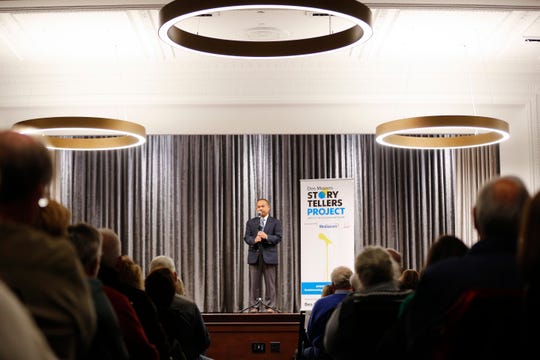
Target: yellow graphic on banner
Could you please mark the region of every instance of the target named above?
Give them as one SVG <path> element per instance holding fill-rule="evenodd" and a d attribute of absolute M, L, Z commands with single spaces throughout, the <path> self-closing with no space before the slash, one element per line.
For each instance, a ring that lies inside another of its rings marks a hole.
<path fill-rule="evenodd" d="M 331 243 L 332 245 L 332 242 L 325 234 L 321 233 L 319 233 L 318 238 L 324 241 L 326 246 L 326 265 L 325 263 L 326 269 L 326 280 L 330 280 L 329 275 L 329 270 L 328 252 L 328 248 Z"/>

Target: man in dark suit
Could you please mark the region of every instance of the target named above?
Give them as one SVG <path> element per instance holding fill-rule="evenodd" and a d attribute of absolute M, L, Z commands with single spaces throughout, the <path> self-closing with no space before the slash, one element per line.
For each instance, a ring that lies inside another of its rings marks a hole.
<path fill-rule="evenodd" d="M 521 289 L 522 286 L 516 261 L 516 247 L 523 209 L 529 198 L 529 194 L 524 184 L 519 178 L 513 176 L 495 177 L 480 189 L 476 204 L 473 210 L 474 224 L 480 238 L 465 256 L 448 259 L 428 266 L 422 276 L 414 296 L 401 317 L 403 324 L 403 334 L 406 338 L 407 353 L 414 359 L 429 358 L 436 326 L 460 294 L 469 289 L 487 288 L 492 289 Z"/>
<path fill-rule="evenodd" d="M 268 200 L 262 198 L 257 201 L 256 205 L 258 216 L 247 221 L 244 241 L 249 245 L 248 256 L 248 262 L 250 269 L 250 299 L 257 303 L 258 298 L 262 298 L 261 287 L 262 289 L 262 279 L 264 276 L 265 288 L 265 294 L 264 303 L 267 312 L 274 312 L 276 301 L 276 278 L 278 259 L 277 245 L 282 241 L 282 225 L 280 221 L 273 217 L 269 216 L 270 208 Z M 254 306 L 249 312 L 256 312 L 263 309 L 258 309 Z"/>

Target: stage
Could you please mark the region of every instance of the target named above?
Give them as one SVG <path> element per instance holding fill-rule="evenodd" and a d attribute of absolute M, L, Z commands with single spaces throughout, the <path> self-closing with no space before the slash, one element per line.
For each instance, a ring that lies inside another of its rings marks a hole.
<path fill-rule="evenodd" d="M 266 359 L 279 360 L 292 360 L 298 346 L 299 332 L 304 323 L 304 315 L 299 313 L 204 313 L 202 315 L 211 337 L 211 345 L 205 355 L 216 360 Z"/>

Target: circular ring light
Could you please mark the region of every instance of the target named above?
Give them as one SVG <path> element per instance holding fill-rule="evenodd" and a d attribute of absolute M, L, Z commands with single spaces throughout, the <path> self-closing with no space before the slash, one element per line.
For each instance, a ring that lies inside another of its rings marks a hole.
<path fill-rule="evenodd" d="M 356 0 L 270 0 L 266 1 L 244 0 L 176 0 L 164 6 L 160 11 L 160 18 L 159 37 L 170 45 L 208 54 L 233 57 L 264 58 L 274 58 L 302 56 L 328 52 L 355 45 L 368 40 L 372 36 L 371 19 L 371 11 L 368 7 Z M 323 36 L 310 37 L 291 40 L 259 41 L 245 41 L 203 36 L 198 33 L 190 32 L 175 26 L 184 20 L 198 16 L 208 16 L 212 13 L 247 9 L 260 10 L 266 9 L 297 10 L 320 13 L 336 16 L 350 21 L 353 26 L 345 30 Z"/>
<path fill-rule="evenodd" d="M 13 125 L 14 130 L 24 134 L 39 134 L 44 136 L 47 144 L 47 147 L 51 149 L 68 150 L 110 150 L 127 148 L 142 145 L 146 140 L 146 132 L 144 127 L 138 124 L 132 122 L 121 120 L 105 118 L 89 117 L 50 117 L 48 118 L 40 118 L 22 121 Z M 75 131 L 80 137 L 74 137 Z"/>
<path fill-rule="evenodd" d="M 407 118 L 384 123 L 376 127 L 376 140 L 379 144 L 401 148 L 420 149 L 446 149 L 475 147 L 495 144 L 507 140 L 509 136 L 509 125 L 504 121 L 495 118 L 478 116 L 456 115 L 439 115 Z M 441 137 L 428 137 L 422 135 L 440 133 L 442 129 L 447 136 Z M 459 131 L 451 133 L 452 128 Z"/>

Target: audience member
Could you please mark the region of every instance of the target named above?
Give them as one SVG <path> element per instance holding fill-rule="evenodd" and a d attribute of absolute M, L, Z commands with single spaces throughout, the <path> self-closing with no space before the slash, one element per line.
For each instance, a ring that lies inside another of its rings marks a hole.
<path fill-rule="evenodd" d="M 400 273 L 404 271 L 403 263 L 402 258 L 402 254 L 395 249 L 393 248 L 386 248 L 386 251 L 388 251 L 394 261 L 399 265 Z"/>
<path fill-rule="evenodd" d="M 48 199 L 47 206 L 39 208 L 39 213 L 37 221 L 37 227 L 54 237 L 67 237 L 67 229 L 71 222 L 71 211 L 66 207 L 57 201 L 52 199 Z"/>
<path fill-rule="evenodd" d="M 404 269 L 399 278 L 399 288 L 402 290 L 415 290 L 418 284 L 420 276 L 420 274 L 417 270 L 413 269 Z"/>
<path fill-rule="evenodd" d="M 183 333 L 177 318 L 173 317 L 174 314 L 169 311 L 176 292 L 176 278 L 172 272 L 167 268 L 162 267 L 156 269 L 148 274 L 145 280 L 145 288 L 146 292 L 156 306 L 161 323 L 162 323 L 168 338 L 169 344 L 171 344 L 171 355 L 174 360 L 189 360 L 182 346 L 182 339 Z"/>
<path fill-rule="evenodd" d="M 327 323 L 332 313 L 337 306 L 352 290 L 350 279 L 352 275 L 352 270 L 345 266 L 341 266 L 334 269 L 331 274 L 332 287 L 334 291 L 333 294 L 322 297 L 315 302 L 310 315 L 307 328 L 307 337 L 312 345 L 305 348 L 303 354 L 303 358 L 308 360 L 313 359 L 331 359 L 324 347 L 324 337 Z"/>
<path fill-rule="evenodd" d="M 325 297 L 329 295 L 334 294 L 334 290 L 335 290 L 332 284 L 328 284 L 324 286 L 321 292 L 321 297 Z"/>
<path fill-rule="evenodd" d="M 430 247 L 422 271 L 423 272 L 427 266 L 449 258 L 456 257 L 460 257 L 465 255 L 469 251 L 469 247 L 460 239 L 457 236 L 445 234 L 438 237 L 435 241 Z"/>
<path fill-rule="evenodd" d="M 186 293 L 184 284 L 181 278 L 177 276 L 176 289 L 176 294 L 180 296 L 187 296 Z"/>
<path fill-rule="evenodd" d="M 4 283 L 0 279 L 0 320 L 0 341 L 2 345 L 0 348 L 0 359 L 56 360 L 57 358 L 52 351 L 42 333 L 24 306 Z"/>
<path fill-rule="evenodd" d="M 362 285 L 357 273 L 354 273 L 351 278 L 351 285 L 354 291 L 357 291 L 361 289 L 362 287 Z"/>
<path fill-rule="evenodd" d="M 400 267 L 401 270 L 402 262 L 402 257 L 401 253 L 396 250 L 392 248 L 386 248 L 386 251 L 390 254 L 392 258 Z"/>
<path fill-rule="evenodd" d="M 127 297 L 131 303 L 144 330 L 145 335 L 149 341 L 159 352 L 159 358 L 163 360 L 169 358 L 170 349 L 166 335 L 161 324 L 155 307 L 145 291 L 121 281 L 117 267 L 122 260 L 120 251 L 121 248 L 119 236 L 111 229 L 101 228 L 99 230 L 103 238 L 103 255 L 98 277 L 104 284 L 118 291 Z M 126 343 L 131 356 L 134 356 L 129 348 L 129 344 L 126 339 Z M 121 324 L 122 326 L 122 317 L 117 313 Z M 149 352 L 148 346 L 144 348 Z M 137 355 L 142 357 L 140 351 Z M 105 291 L 108 295 L 111 291 Z M 114 307 L 114 301 L 110 298 Z"/>
<path fill-rule="evenodd" d="M 391 256 L 389 252 L 380 246 L 368 246 L 359 253 L 355 260 L 355 269 L 363 288 L 350 294 L 340 303 L 332 314 L 328 322 L 324 339 L 324 345 L 327 351 L 335 360 L 360 358 L 373 359 L 377 344 L 387 330 L 397 318 L 400 303 L 411 291 L 400 291 L 398 287 L 398 279 L 400 272 L 400 266 Z"/>
<path fill-rule="evenodd" d="M 118 260 L 116 266 L 118 273 L 118 280 L 122 283 L 137 289 L 144 290 L 144 280 L 141 267 L 136 263 L 127 255 L 122 255 Z"/>
<path fill-rule="evenodd" d="M 524 317 L 524 340 L 526 353 L 538 353 L 536 343 L 540 337 L 540 329 L 538 325 L 540 322 L 540 309 L 537 304 L 540 304 L 540 191 L 531 200 L 525 208 L 518 247 L 517 256 L 518 265 L 525 285 Z"/>
<path fill-rule="evenodd" d="M 52 160 L 46 147 L 34 138 L 10 131 L 1 131 L 0 136 L 0 232 L 2 236 L 0 240 L 0 276 L 28 309 L 53 350 L 60 359 L 75 359 L 88 350 L 96 328 L 96 318 L 90 293 L 82 267 L 69 241 L 60 241 L 35 228 L 39 212 L 38 201 L 43 198 L 53 173 Z"/>
<path fill-rule="evenodd" d="M 101 244 L 102 240 L 101 235 L 98 230 L 88 224 L 82 223 L 78 223 L 68 227 L 68 238 L 75 248 L 77 252 L 87 276 L 91 291 L 97 318 L 97 329 L 89 351 L 84 357 L 87 359 L 128 359 L 129 357 L 119 326 L 117 317 L 109 300 L 103 290 L 101 281 L 97 277 L 101 254 Z"/>
<path fill-rule="evenodd" d="M 150 343 L 137 315 L 130 301 L 125 295 L 111 287 L 107 286 L 103 286 L 103 290 L 107 296 L 117 316 L 119 325 L 128 351 L 130 360 L 156 360 L 160 358 L 158 351 L 154 345 Z"/>
<path fill-rule="evenodd" d="M 163 267 L 169 268 L 175 275 L 177 280 L 176 283 L 176 294 L 182 296 L 186 295 L 184 284 L 180 277 L 178 275 L 174 263 L 173 259 L 164 255 L 160 255 L 153 258 L 150 264 L 149 273 L 158 268 Z"/>
<path fill-rule="evenodd" d="M 414 296 L 400 319 L 404 323 L 402 335 L 405 339 L 406 349 L 399 350 L 399 354 L 414 357 L 429 357 L 434 342 L 433 329 L 444 317 L 445 313 L 461 293 L 469 289 L 487 288 L 498 289 L 521 289 L 521 283 L 516 260 L 516 250 L 519 227 L 524 206 L 529 198 L 526 187 L 519 178 L 511 176 L 493 178 L 480 189 L 473 212 L 474 222 L 479 239 L 465 256 L 452 258 L 427 266 L 422 276 Z"/>
<path fill-rule="evenodd" d="M 451 235 L 440 235 L 430 247 L 422 270 L 419 275 L 420 275 L 416 285 L 415 290 L 418 285 L 419 280 L 426 267 L 443 260 L 454 257 L 459 257 L 463 256 L 468 252 L 469 248 L 462 240 L 455 236 Z M 414 296 L 415 292 L 413 292 L 402 302 L 399 315 L 401 316 Z"/>
<path fill-rule="evenodd" d="M 174 262 L 170 257 L 162 255 L 154 258 L 150 264 L 150 273 L 161 268 L 166 268 L 171 272 L 174 279 L 176 279 L 175 284 L 176 293 L 170 306 L 166 312 L 181 334 L 180 341 L 181 346 L 185 355 L 188 360 L 200 358 L 210 346 L 210 336 L 199 309 L 197 305 L 183 295 L 179 295 L 180 281 Z M 183 283 L 180 292 L 184 293 Z"/>
<path fill-rule="evenodd" d="M 101 265 L 99 275 L 105 270 L 109 271 L 109 269 L 113 273 L 112 277 L 114 277 L 116 273 L 116 267 L 118 260 L 121 256 L 121 243 L 119 238 L 115 231 L 111 229 L 107 228 L 99 228 L 99 230 L 102 235 L 103 242 L 102 243 L 102 252 Z"/>

